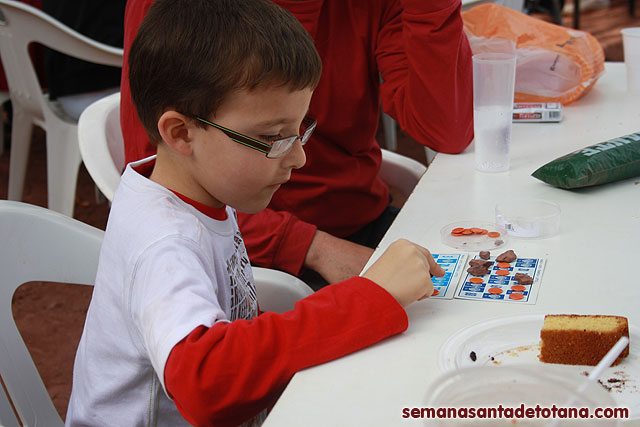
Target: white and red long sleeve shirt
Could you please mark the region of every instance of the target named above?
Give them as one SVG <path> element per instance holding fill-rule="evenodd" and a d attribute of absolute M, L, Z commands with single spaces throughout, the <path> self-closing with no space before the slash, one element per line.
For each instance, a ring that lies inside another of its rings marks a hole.
<path fill-rule="evenodd" d="M 294 310 L 281 314 L 270 313 L 258 314 L 258 305 L 250 265 L 232 208 L 212 209 L 189 200 L 151 181 L 129 164 L 114 198 L 101 252 L 94 292 L 76 358 L 72 393 L 66 420 L 68 426 L 91 425 L 152 425 L 163 426 L 200 425 L 233 426 L 255 421 L 277 398 L 296 371 L 343 356 L 405 330 L 407 326 L 406 313 L 390 294 L 371 281 L 358 277 L 328 287 L 298 302 Z M 140 171 L 154 160 L 146 160 L 133 165 Z"/>

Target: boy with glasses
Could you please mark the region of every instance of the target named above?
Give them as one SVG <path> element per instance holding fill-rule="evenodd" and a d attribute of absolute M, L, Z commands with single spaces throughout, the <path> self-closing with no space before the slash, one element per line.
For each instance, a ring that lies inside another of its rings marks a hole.
<path fill-rule="evenodd" d="M 432 293 L 430 274 L 444 275 L 427 250 L 407 241 L 397 241 L 361 276 L 332 285 L 298 302 L 295 309 L 284 314 L 260 313 L 249 262 L 234 211 L 257 212 L 266 207 L 274 193 L 306 159 L 303 149 L 316 124 L 306 113 L 321 72 L 321 63 L 310 38 L 293 16 L 266 0 L 159 0 L 151 8 L 130 51 L 130 76 L 132 95 L 149 140 L 157 144 L 157 156 L 128 165 L 115 196 L 105 234 L 93 296 L 75 362 L 73 390 L 66 420 L 67 425 L 221 425 L 258 424 L 296 371 L 346 355 L 406 329 L 408 320 L 403 307 Z"/>
<path fill-rule="evenodd" d="M 293 171 L 291 179 L 272 199 L 268 207 L 255 215 L 238 211 L 238 221 L 253 265 L 278 269 L 297 275 L 316 287 L 309 271 L 315 271 L 330 283 L 343 280 L 361 271 L 397 213 L 397 207 L 390 205 L 389 188 L 378 176 L 381 163 L 381 151 L 376 139 L 381 108 L 396 120 L 401 128 L 417 142 L 443 153 L 460 153 L 473 139 L 472 78 L 471 51 L 463 30 L 460 0 L 270 0 L 290 12 L 301 22 L 316 44 L 323 64 L 323 75 L 315 91 L 309 113 L 318 120 L 318 129 L 312 136 L 307 150 L 308 160 L 303 168 Z M 137 161 L 154 153 L 155 149 L 147 140 L 128 93 L 127 62 L 125 57 L 121 86 L 121 122 L 125 139 L 125 162 Z M 146 12 L 154 0 L 128 0 L 125 15 L 125 53 L 129 47 Z"/>

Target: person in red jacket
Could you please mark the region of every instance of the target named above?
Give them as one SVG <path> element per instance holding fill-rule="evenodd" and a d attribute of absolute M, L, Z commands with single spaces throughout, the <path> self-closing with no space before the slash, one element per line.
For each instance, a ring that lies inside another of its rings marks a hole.
<path fill-rule="evenodd" d="M 273 198 L 268 208 L 257 214 L 238 213 L 238 218 L 251 261 L 255 265 L 275 268 L 298 275 L 304 267 L 318 272 L 329 282 L 338 281 L 360 272 L 395 215 L 389 204 L 389 189 L 377 176 L 381 162 L 381 150 L 375 138 L 379 121 L 380 104 L 413 139 L 439 152 L 458 153 L 466 148 L 473 138 L 472 83 L 471 51 L 463 29 L 459 0 L 271 0 L 293 13 L 312 37 L 322 60 L 323 73 L 310 105 L 310 114 L 318 120 L 317 128 L 305 149 L 308 160 L 304 167 L 293 172 L 291 179 Z M 125 58 L 121 86 L 121 121 L 125 138 L 125 156 L 128 163 L 155 153 L 155 148 L 149 144 L 132 105 L 127 80 L 127 52 L 139 25 L 153 0 L 128 0 L 125 16 Z"/>
<path fill-rule="evenodd" d="M 286 313 L 260 312 L 250 264 L 235 217 L 236 208 L 255 213 L 265 208 L 279 188 L 305 161 L 304 148 L 317 123 L 308 114 L 310 100 L 321 75 L 321 61 L 307 32 L 291 14 L 266 0 L 156 0 L 131 47 L 130 76 L 132 96 L 148 137 L 157 147 L 157 155 L 126 166 L 112 204 L 101 251 L 93 295 L 75 361 L 73 387 L 66 419 L 66 426 L 257 426 L 297 371 L 341 357 L 406 330 L 409 319 L 403 307 L 433 294 L 430 274 L 445 275 L 426 249 L 402 239 L 393 243 L 364 274 L 323 288 L 298 302 Z"/>

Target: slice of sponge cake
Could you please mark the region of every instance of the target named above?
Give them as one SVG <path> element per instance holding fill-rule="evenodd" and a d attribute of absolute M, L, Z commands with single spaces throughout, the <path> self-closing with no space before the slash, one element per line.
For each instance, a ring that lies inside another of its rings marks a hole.
<path fill-rule="evenodd" d="M 578 365 L 588 365 L 595 366 L 622 336 L 629 336 L 627 318 L 618 316 L 592 315 L 546 315 L 541 332 L 541 346 L 540 361 L 547 363 L 552 363 Z M 616 365 L 630 353 L 628 345 L 612 365 Z"/>

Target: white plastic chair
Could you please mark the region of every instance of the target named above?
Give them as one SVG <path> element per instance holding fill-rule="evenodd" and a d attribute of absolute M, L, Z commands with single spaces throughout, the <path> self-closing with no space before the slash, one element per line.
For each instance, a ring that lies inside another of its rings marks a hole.
<path fill-rule="evenodd" d="M 120 124 L 120 94 L 119 92 L 96 101 L 87 107 L 80 116 L 78 123 L 78 137 L 80 154 L 87 170 L 98 188 L 109 201 L 113 200 L 114 194 L 119 182 L 125 165 L 124 142 Z"/>
<path fill-rule="evenodd" d="M 9 200 L 21 200 L 22 196 L 33 126 L 37 125 L 46 131 L 48 207 L 67 215 L 73 215 L 78 170 L 81 161 L 78 148 L 76 120 L 64 111 L 60 104 L 48 100 L 40 85 L 28 52 L 29 44 L 35 42 L 60 52 L 86 61 L 118 67 L 122 66 L 123 50 L 97 42 L 82 35 L 35 8 L 17 1 L 0 0 L 0 54 L 8 83 L 13 110 L 12 133 L 8 196 Z"/>
<path fill-rule="evenodd" d="M 386 184 L 399 190 L 408 197 L 412 192 L 415 186 L 427 169 L 423 164 L 409 157 L 384 149 L 382 149 L 382 159 L 381 168 L 378 175 Z"/>
<path fill-rule="evenodd" d="M 270 311 L 278 313 L 282 313 L 290 310 L 294 308 L 295 302 L 313 293 L 313 289 L 304 282 L 296 277 L 287 273 L 277 270 L 258 267 L 252 267 L 254 277 L 257 296 L 261 311 Z"/>
<path fill-rule="evenodd" d="M 0 272 L 0 376 L 6 386 L 10 400 L 13 404 L 23 425 L 55 427 L 63 425 L 13 319 L 11 303 L 14 292 L 23 283 L 34 281 L 44 281 L 81 284 L 94 284 L 103 231 L 51 210 L 19 202 L 0 200 Z M 259 303 L 263 311 L 283 312 L 292 309 L 297 300 L 314 292 L 299 279 L 279 271 L 256 268 L 254 272 Z M 2 387 L 0 387 L 0 425 L 6 427 L 18 427 L 20 424 Z"/>
<path fill-rule="evenodd" d="M 62 426 L 62 422 L 49 396 L 13 319 L 11 305 L 13 293 L 21 284 L 32 281 L 46 281 L 83 284 L 92 284 L 95 278 L 99 253 L 103 235 L 102 231 L 51 210 L 22 203 L 2 200 L 0 204 L 0 272 L 0 341 L 0 374 L 23 425 Z M 11 427 L 20 425 L 4 396 L 0 392 L 0 425 Z"/>

